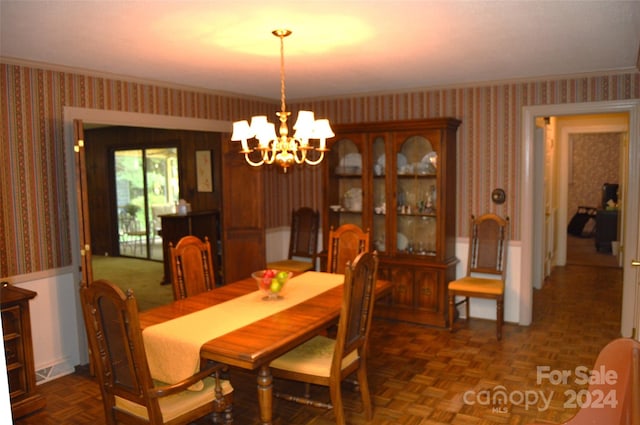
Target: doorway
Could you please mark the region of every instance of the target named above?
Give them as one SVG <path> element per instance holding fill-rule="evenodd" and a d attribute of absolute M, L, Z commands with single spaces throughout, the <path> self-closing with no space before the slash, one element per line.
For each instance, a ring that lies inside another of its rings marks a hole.
<path fill-rule="evenodd" d="M 587 264 L 608 267 L 620 267 L 621 263 L 617 255 L 613 255 L 611 241 L 619 241 L 623 230 L 622 221 L 625 199 L 621 197 L 619 205 L 605 205 L 613 195 L 617 203 L 617 192 L 605 199 L 602 190 L 605 183 L 619 184 L 620 193 L 626 192 L 626 159 L 629 128 L 629 113 L 608 113 L 606 114 L 589 114 L 552 117 L 551 121 L 558 139 L 556 156 L 559 164 L 556 181 L 558 227 L 555 230 L 557 245 L 555 265 L 576 264 Z M 573 224 L 578 225 L 588 218 L 580 232 L 572 225 L 572 235 L 567 232 L 572 219 L 577 213 L 581 213 Z"/>
<path fill-rule="evenodd" d="M 636 100 L 596 102 L 572 104 L 533 106 L 523 108 L 522 129 L 523 140 L 522 153 L 522 162 L 523 166 L 522 181 L 521 237 L 522 241 L 521 259 L 520 302 L 520 325 L 530 325 L 532 316 L 532 291 L 535 272 L 542 260 L 541 253 L 533 249 L 539 242 L 540 234 L 543 230 L 539 223 L 544 215 L 543 205 L 535 203 L 536 194 L 543 190 L 542 176 L 536 174 L 534 164 L 536 149 L 534 134 L 536 117 L 623 112 L 629 113 L 629 131 L 626 155 L 627 164 L 624 174 L 626 181 L 630 182 L 622 196 L 626 199 L 624 213 L 622 219 L 623 239 L 627 241 L 621 259 L 623 266 L 623 290 L 621 336 L 632 336 L 635 310 L 636 288 L 636 274 L 632 269 L 631 260 L 638 257 L 638 230 L 640 226 L 639 202 L 640 192 L 637 182 L 640 181 L 640 101 Z"/>
<path fill-rule="evenodd" d="M 116 192 L 117 224 L 119 255 L 163 261 L 160 215 L 172 212 L 179 198 L 178 147 L 168 147 L 156 148 L 114 149 L 112 158 L 114 166 L 113 186 Z"/>

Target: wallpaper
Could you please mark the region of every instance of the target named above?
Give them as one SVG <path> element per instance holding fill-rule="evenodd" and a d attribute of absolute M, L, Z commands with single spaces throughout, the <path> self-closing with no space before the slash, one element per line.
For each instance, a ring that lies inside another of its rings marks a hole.
<path fill-rule="evenodd" d="M 569 135 L 570 151 L 570 160 L 568 213 L 572 216 L 579 206 L 602 208 L 602 190 L 604 183 L 620 183 L 620 158 L 621 146 L 623 142 L 621 133 L 578 133 Z"/>
<path fill-rule="evenodd" d="M 70 237 L 69 208 L 66 197 L 67 185 L 76 184 L 65 180 L 65 169 L 73 165 L 64 162 L 63 107 L 70 106 L 195 118 L 235 121 L 260 113 L 273 116 L 279 104 L 205 91 L 189 90 L 13 64 L 0 63 L 0 111 L 2 123 L 0 130 L 0 204 L 0 276 L 11 276 L 66 266 L 72 262 Z M 522 107 L 533 105 L 632 99 L 640 98 L 640 72 L 592 76 L 436 89 L 422 89 L 409 92 L 357 96 L 292 103 L 288 110 L 308 109 L 337 123 L 454 117 L 463 121 L 458 131 L 457 186 L 457 226 L 459 235 L 465 235 L 468 214 L 491 211 L 512 217 L 512 236 L 516 241 L 520 238 L 519 207 Z M 321 209 L 321 176 L 318 167 L 299 169 L 285 175 L 271 169 L 267 174 L 265 192 L 267 202 L 265 206 L 267 227 L 288 226 L 292 209 L 304 204 Z M 496 208 L 490 201 L 490 191 L 497 186 L 506 190 L 508 202 Z"/>

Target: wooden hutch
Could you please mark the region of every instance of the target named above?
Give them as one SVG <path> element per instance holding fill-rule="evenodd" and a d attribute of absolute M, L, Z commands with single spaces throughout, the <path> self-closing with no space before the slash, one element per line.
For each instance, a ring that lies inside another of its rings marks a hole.
<path fill-rule="evenodd" d="M 376 316 L 441 327 L 447 326 L 447 283 L 454 279 L 457 260 L 455 256 L 456 182 L 456 131 L 461 121 L 450 118 L 437 119 L 369 123 L 335 126 L 336 137 L 329 143 L 330 151 L 324 165 L 324 202 L 327 209 L 322 224 L 325 247 L 330 229 L 346 223 L 353 223 L 370 232 L 371 250 L 377 250 L 379 255 L 379 276 L 394 283 L 392 294 L 376 304 Z"/>

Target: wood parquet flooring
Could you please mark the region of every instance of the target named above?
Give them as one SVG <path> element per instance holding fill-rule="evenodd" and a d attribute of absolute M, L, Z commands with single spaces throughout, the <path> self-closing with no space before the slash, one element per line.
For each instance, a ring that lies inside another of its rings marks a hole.
<path fill-rule="evenodd" d="M 570 419 L 576 412 L 576 408 L 566 408 L 567 396 L 564 391 L 582 389 L 571 377 L 566 384 L 551 385 L 547 380 L 537 383 L 537 366 L 548 366 L 550 370 L 574 370 L 578 366 L 592 367 L 599 352 L 608 342 L 619 336 L 622 277 L 622 269 L 579 266 L 558 267 L 543 288 L 534 292 L 534 319 L 529 327 L 505 324 L 502 341 L 495 341 L 495 322 L 473 319 L 467 323 L 459 323 L 455 332 L 403 323 L 376 320 L 372 331 L 369 364 L 370 387 L 374 398 L 374 419 L 370 422 L 364 420 L 358 395 L 347 388 L 343 391 L 347 420 L 350 425 L 374 424 L 379 425 L 487 425 L 500 424 L 519 425 L 534 422 L 558 424 Z M 15 425 L 103 425 L 105 421 L 97 385 L 86 373 L 78 372 L 41 385 L 40 390 L 47 398 L 47 409 L 16 421 Z M 254 374 L 232 369 L 230 377 L 235 388 L 234 418 L 237 425 L 259 424 Z M 333 423 L 333 412 L 275 399 L 274 404 L 274 423 L 278 425 L 324 425 Z M 501 391 L 508 395 L 507 404 L 493 404 L 481 395 L 495 395 Z M 533 393 L 551 399 L 548 406 L 541 401 L 527 405 L 525 395 L 533 402 Z M 314 388 L 315 396 L 328 399 L 328 392 L 323 388 Z M 275 382 L 275 388 L 286 386 L 301 389 L 298 384 Z"/>

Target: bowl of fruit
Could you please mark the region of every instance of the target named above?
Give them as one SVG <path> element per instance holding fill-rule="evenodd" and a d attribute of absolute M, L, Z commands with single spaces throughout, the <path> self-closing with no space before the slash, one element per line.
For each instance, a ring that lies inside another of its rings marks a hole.
<path fill-rule="evenodd" d="M 257 281 L 258 288 L 264 293 L 263 300 L 276 300 L 282 298 L 281 292 L 287 280 L 291 277 L 293 273 L 288 271 L 280 271 L 272 269 L 267 269 L 258 271 L 252 273 L 252 277 Z"/>

